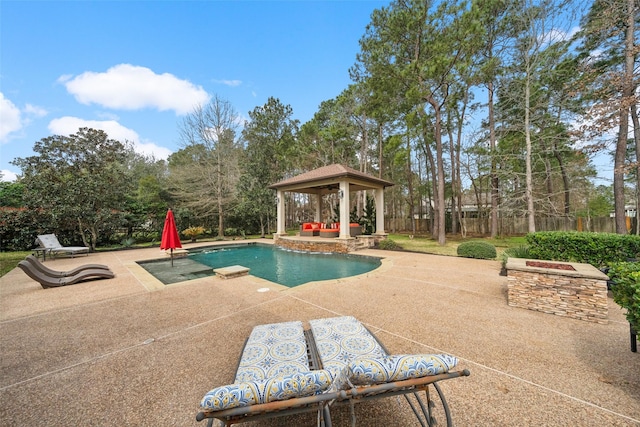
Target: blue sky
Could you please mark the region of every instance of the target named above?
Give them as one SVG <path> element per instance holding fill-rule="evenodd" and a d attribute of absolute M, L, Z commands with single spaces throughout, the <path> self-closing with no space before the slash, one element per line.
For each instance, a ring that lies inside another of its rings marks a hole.
<path fill-rule="evenodd" d="M 51 135 L 75 133 L 81 126 L 105 129 L 111 138 L 131 140 L 138 151 L 164 158 L 180 148 L 178 128 L 183 116 L 196 104 L 206 102 L 214 94 L 230 102 L 242 118 L 273 96 L 293 108 L 295 118 L 303 123 L 311 119 L 322 101 L 336 97 L 351 83 L 348 72 L 359 49 L 358 43 L 374 9 L 387 5 L 388 1 L 353 0 L 347 1 L 2 1 L 0 5 L 0 168 L 6 179 L 21 171 L 9 162 L 17 157 L 31 156 L 34 142 Z"/>
<path fill-rule="evenodd" d="M 273 96 L 293 108 L 295 118 L 303 123 L 311 119 L 322 101 L 335 98 L 351 83 L 348 73 L 359 50 L 358 40 L 363 36 L 373 10 L 388 5 L 389 1 L 357 0 L 310 1 L 304 0 L 278 1 L 173 1 L 153 0 L 131 1 L 62 1 L 0 0 L 0 168 L 6 181 L 21 171 L 10 163 L 14 158 L 29 156 L 36 141 L 51 135 L 69 135 L 84 126 L 103 129 L 114 139 L 132 141 L 137 151 L 163 159 L 180 148 L 179 124 L 186 113 L 215 95 L 230 102 L 242 118 Z M 610 184 L 612 169 L 610 156 L 601 155 L 594 160 L 603 184 Z"/>

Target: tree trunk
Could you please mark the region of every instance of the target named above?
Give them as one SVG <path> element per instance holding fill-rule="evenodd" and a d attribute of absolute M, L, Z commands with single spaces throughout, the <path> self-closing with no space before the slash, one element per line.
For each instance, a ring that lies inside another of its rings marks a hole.
<path fill-rule="evenodd" d="M 553 216 L 555 210 L 553 200 L 553 183 L 551 169 L 551 165 L 549 160 L 546 156 L 544 159 L 545 171 L 545 178 L 547 195 L 548 211 L 547 211 L 549 216 Z"/>
<path fill-rule="evenodd" d="M 458 233 L 458 228 L 459 214 L 458 207 L 456 202 L 459 191 L 456 166 L 455 149 L 455 145 L 450 120 L 450 115 L 448 115 L 448 121 L 447 128 L 449 140 L 449 153 L 451 164 L 451 187 L 452 191 L 451 196 L 451 218 L 452 222 L 451 231 L 454 235 Z"/>
<path fill-rule="evenodd" d="M 432 96 L 429 101 L 435 112 L 434 138 L 436 144 L 437 180 L 436 184 L 437 218 L 438 222 L 437 238 L 439 245 L 445 245 L 446 241 L 445 190 L 445 180 L 443 154 L 442 135 L 442 123 L 441 110 L 440 106 Z"/>
<path fill-rule="evenodd" d="M 635 23 L 634 6 L 634 0 L 627 0 L 627 19 L 625 43 L 625 71 L 623 80 L 622 95 L 619 112 L 620 116 L 618 138 L 616 146 L 614 165 L 614 184 L 615 218 L 616 234 L 627 234 L 627 230 L 625 214 L 624 177 L 625 173 L 625 158 L 628 139 L 628 131 L 629 107 L 634 95 L 633 75 L 634 69 L 634 27 Z"/>
<path fill-rule="evenodd" d="M 378 175 L 379 178 L 382 178 L 383 162 L 383 128 L 382 123 L 379 123 L 378 126 L 379 137 L 378 138 L 378 146 L 379 144 L 378 151 L 378 164 L 379 168 Z"/>
<path fill-rule="evenodd" d="M 533 195 L 532 162 L 532 146 L 530 124 L 530 76 L 527 74 L 525 86 L 525 119 L 524 124 L 526 147 L 525 161 L 526 167 L 526 179 L 525 183 L 526 187 L 525 191 L 527 207 L 528 227 L 528 233 L 535 233 L 535 217 Z"/>
<path fill-rule="evenodd" d="M 569 217 L 570 213 L 570 186 L 569 177 L 566 170 L 562 156 L 555 143 L 554 144 L 554 153 L 555 157 L 558 162 L 562 178 L 563 183 L 564 203 L 564 213 L 565 217 Z"/>
<path fill-rule="evenodd" d="M 223 210 L 222 179 L 221 164 L 220 153 L 218 148 L 217 153 L 218 160 L 217 165 L 217 177 L 218 185 L 216 190 L 217 194 L 218 220 L 218 237 L 224 237 L 224 215 Z"/>
<path fill-rule="evenodd" d="M 492 81 L 487 84 L 488 94 L 488 112 L 491 161 L 490 180 L 491 190 L 491 217 L 490 234 L 493 239 L 498 235 L 498 202 L 499 194 L 498 190 L 499 180 L 497 173 L 496 146 L 495 115 L 494 117 L 494 103 L 493 99 L 494 95 L 494 85 Z"/>
<path fill-rule="evenodd" d="M 427 191 L 427 198 L 429 207 L 430 227 L 432 238 L 437 239 L 438 235 L 438 220 L 433 213 L 434 209 L 438 211 L 438 202 L 437 198 L 432 198 L 433 194 L 429 189 L 437 184 L 436 165 L 432 150 L 429 145 L 428 134 L 426 127 L 428 121 L 423 108 L 419 109 L 420 120 L 422 128 L 423 148 L 429 167 L 426 169 L 431 173 L 432 185 L 426 185 Z M 433 202 L 433 207 L 432 209 L 431 202 Z"/>
<path fill-rule="evenodd" d="M 408 194 L 409 216 L 411 220 L 412 226 L 412 234 L 415 235 L 415 206 L 413 188 L 413 180 L 411 164 L 411 157 L 412 153 L 411 146 L 411 140 L 408 132 L 407 135 L 407 159 L 406 168 L 407 178 Z"/>
<path fill-rule="evenodd" d="M 637 108 L 636 104 L 632 102 L 631 109 L 631 115 L 633 126 L 634 141 L 636 150 L 636 214 L 635 218 L 636 224 L 636 234 L 640 234 L 640 121 L 638 117 Z"/>

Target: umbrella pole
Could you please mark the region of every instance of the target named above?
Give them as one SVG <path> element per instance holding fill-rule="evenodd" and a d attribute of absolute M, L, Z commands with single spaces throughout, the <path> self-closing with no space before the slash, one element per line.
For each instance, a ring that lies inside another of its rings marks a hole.
<path fill-rule="evenodd" d="M 171 265 L 173 268 L 173 248 L 170 248 Z"/>

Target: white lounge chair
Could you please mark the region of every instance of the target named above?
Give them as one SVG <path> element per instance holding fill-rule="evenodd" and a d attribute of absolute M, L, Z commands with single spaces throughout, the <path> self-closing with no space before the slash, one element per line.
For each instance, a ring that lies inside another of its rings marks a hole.
<path fill-rule="evenodd" d="M 37 249 L 42 251 L 45 259 L 47 253 L 54 257 L 59 254 L 65 254 L 70 255 L 73 257 L 77 254 L 83 253 L 88 254 L 89 252 L 89 247 L 69 246 L 62 246 L 55 235 L 56 234 L 46 234 L 44 235 L 38 235 L 36 241 L 41 246 Z"/>

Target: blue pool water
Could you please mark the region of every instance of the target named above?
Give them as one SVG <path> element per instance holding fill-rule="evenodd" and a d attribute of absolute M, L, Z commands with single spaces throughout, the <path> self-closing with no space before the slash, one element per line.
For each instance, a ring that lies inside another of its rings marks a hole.
<path fill-rule="evenodd" d="M 225 247 L 210 247 L 189 255 L 189 259 L 205 265 L 213 269 L 233 265 L 240 265 L 250 268 L 250 274 L 267 280 L 291 287 L 314 281 L 342 278 L 366 273 L 380 266 L 381 262 L 378 258 L 353 255 L 322 253 L 311 253 L 291 251 L 270 245 L 248 244 L 248 245 Z"/>
<path fill-rule="evenodd" d="M 380 258 L 353 255 L 298 252 L 286 250 L 272 245 L 250 243 L 250 244 L 218 246 L 201 248 L 191 251 L 187 257 L 175 257 L 172 265 L 169 258 L 147 261 L 137 263 L 164 284 L 170 284 L 214 275 L 213 269 L 235 265 L 240 265 L 250 268 L 250 274 L 285 286 L 292 287 L 309 282 L 347 277 L 365 273 L 377 268 L 381 263 Z"/>

